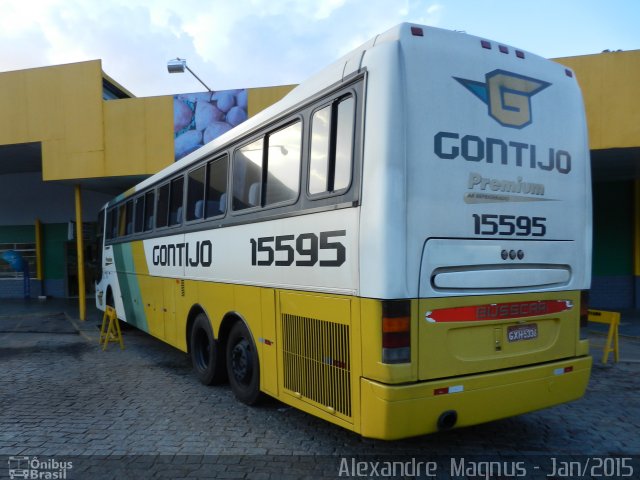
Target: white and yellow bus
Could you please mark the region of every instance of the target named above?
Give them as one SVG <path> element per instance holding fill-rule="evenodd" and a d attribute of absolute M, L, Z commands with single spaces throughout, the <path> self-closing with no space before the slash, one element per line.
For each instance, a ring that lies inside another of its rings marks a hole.
<path fill-rule="evenodd" d="M 581 294 L 590 284 L 591 232 L 590 168 L 582 93 L 571 69 L 510 46 L 464 34 L 404 23 L 371 40 L 296 88 L 284 99 L 105 205 L 103 213 L 104 231 L 102 276 L 97 286 L 97 306 L 114 305 L 119 318 L 190 354 L 197 377 L 206 385 L 228 380 L 237 399 L 251 405 L 264 394 L 370 438 L 396 439 L 508 417 L 577 399 L 585 393 L 591 366 L 587 341 L 581 337 Z"/>

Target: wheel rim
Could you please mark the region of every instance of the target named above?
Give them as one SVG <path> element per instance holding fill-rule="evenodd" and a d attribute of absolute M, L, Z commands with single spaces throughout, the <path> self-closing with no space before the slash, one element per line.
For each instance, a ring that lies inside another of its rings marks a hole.
<path fill-rule="evenodd" d="M 252 373 L 252 353 L 250 343 L 245 339 L 241 339 L 234 347 L 231 353 L 231 368 L 235 379 L 242 384 L 248 384 L 250 381 Z"/>
<path fill-rule="evenodd" d="M 211 346 L 207 335 L 205 331 L 201 329 L 197 330 L 195 337 L 194 346 L 195 359 L 197 367 L 201 370 L 205 370 L 208 368 L 210 360 L 210 354 Z"/>

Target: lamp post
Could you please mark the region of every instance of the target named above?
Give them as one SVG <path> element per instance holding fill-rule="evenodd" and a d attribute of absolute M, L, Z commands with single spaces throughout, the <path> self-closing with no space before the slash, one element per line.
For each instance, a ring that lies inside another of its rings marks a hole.
<path fill-rule="evenodd" d="M 184 73 L 185 69 L 189 71 L 209 92 L 214 93 L 186 64 L 186 59 L 175 58 L 177 59 L 168 60 L 167 64 L 167 68 L 169 73 Z"/>

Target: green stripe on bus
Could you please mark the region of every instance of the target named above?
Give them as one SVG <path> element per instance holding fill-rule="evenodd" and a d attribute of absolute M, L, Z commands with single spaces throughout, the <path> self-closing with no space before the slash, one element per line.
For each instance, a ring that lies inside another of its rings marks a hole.
<path fill-rule="evenodd" d="M 114 258 L 121 294 L 125 300 L 123 302 L 127 322 L 146 332 L 149 332 L 147 321 L 143 306 L 141 291 L 136 273 L 133 259 L 131 242 L 113 245 Z M 139 301 L 132 301 L 137 298 Z"/>

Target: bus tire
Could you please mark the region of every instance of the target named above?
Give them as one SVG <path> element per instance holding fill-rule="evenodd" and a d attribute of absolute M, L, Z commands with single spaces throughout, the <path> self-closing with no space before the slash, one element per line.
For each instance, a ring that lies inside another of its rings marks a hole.
<path fill-rule="evenodd" d="M 190 332 L 189 352 L 191 357 L 193 368 L 196 375 L 202 384 L 207 385 L 211 385 L 221 383 L 224 379 L 224 367 L 218 347 L 218 344 L 214 338 L 208 318 L 203 312 L 196 316 Z"/>
<path fill-rule="evenodd" d="M 260 384 L 260 369 L 257 349 L 248 329 L 243 321 L 237 321 L 232 327 L 227 341 L 226 358 L 228 376 L 231 387 L 235 397 L 243 403 L 249 405 L 254 405 L 261 399 Z"/>

